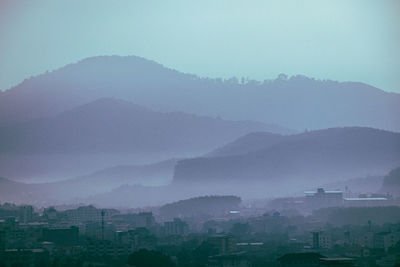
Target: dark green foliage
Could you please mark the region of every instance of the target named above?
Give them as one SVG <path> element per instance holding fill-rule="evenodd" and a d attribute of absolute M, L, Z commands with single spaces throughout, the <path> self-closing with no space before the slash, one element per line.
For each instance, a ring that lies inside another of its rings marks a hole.
<path fill-rule="evenodd" d="M 130 255 L 128 259 L 128 264 L 132 266 L 139 267 L 157 267 L 161 266 L 166 267 L 170 267 L 175 266 L 175 265 L 171 259 L 167 256 L 158 251 L 149 250 L 145 249 L 142 249 L 138 251 L 131 254 Z"/>
<path fill-rule="evenodd" d="M 206 215 L 214 215 L 228 212 L 228 211 L 233 209 L 237 209 L 241 201 L 240 197 L 234 196 L 205 196 L 203 197 L 198 197 L 180 201 L 164 205 L 160 209 L 160 214 L 165 217 L 193 216 Z"/>
<path fill-rule="evenodd" d="M 400 186 L 400 167 L 392 170 L 391 170 L 387 176 L 385 176 L 383 183 L 384 186 Z"/>
<path fill-rule="evenodd" d="M 235 223 L 232 227 L 230 231 L 233 235 L 238 236 L 240 236 L 245 235 L 250 233 L 250 227 L 248 223 Z"/>
<path fill-rule="evenodd" d="M 385 176 L 383 182 L 381 190 L 382 193 L 389 193 L 393 195 L 395 197 L 400 196 L 400 167 L 390 171 L 388 175 Z"/>
<path fill-rule="evenodd" d="M 218 254 L 219 251 L 218 250 L 215 246 L 215 245 L 206 241 L 207 242 L 204 242 L 197 248 L 193 251 L 192 259 L 197 263 L 199 264 L 203 264 L 207 263 L 208 258 L 211 256 Z"/>

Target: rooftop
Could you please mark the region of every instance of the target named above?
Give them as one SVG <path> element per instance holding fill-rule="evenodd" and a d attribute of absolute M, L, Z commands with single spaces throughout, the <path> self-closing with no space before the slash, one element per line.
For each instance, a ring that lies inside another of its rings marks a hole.
<path fill-rule="evenodd" d="M 344 198 L 344 200 L 349 201 L 384 201 L 389 199 L 386 198 L 382 198 L 383 197 L 379 198 Z"/>
<path fill-rule="evenodd" d="M 328 191 L 324 191 L 320 193 L 333 194 L 338 194 L 343 193 L 343 191 L 337 190 L 332 190 Z M 321 192 L 313 191 L 304 191 L 304 194 L 316 194 Z"/>
<path fill-rule="evenodd" d="M 304 253 L 289 253 L 284 255 L 277 259 L 280 261 L 283 260 L 292 260 L 297 259 L 295 260 L 303 259 L 301 260 L 310 259 L 319 259 L 325 257 L 320 254 L 321 253 L 311 252 L 308 252 Z"/>

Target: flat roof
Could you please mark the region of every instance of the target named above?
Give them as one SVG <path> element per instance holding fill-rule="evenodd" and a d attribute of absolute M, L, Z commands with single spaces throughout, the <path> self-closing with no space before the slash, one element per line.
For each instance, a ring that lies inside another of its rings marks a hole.
<path fill-rule="evenodd" d="M 264 244 L 263 242 L 253 242 L 249 243 L 245 242 L 239 242 L 241 243 L 236 243 L 237 246 L 250 246 L 248 245 L 253 246 L 260 246 Z"/>
<path fill-rule="evenodd" d="M 317 192 L 315 191 L 304 191 L 305 194 L 314 194 Z"/>
<path fill-rule="evenodd" d="M 334 194 L 343 193 L 343 191 L 335 190 L 331 190 L 329 191 L 325 191 L 321 193 Z M 315 191 L 304 191 L 304 194 L 316 194 L 319 192 Z"/>
<path fill-rule="evenodd" d="M 368 201 L 368 200 L 372 201 L 387 200 L 389 199 L 386 198 L 344 198 L 344 200 L 353 201 Z"/>
<path fill-rule="evenodd" d="M 354 258 L 338 257 L 336 258 L 320 258 L 321 261 L 352 261 L 356 260 Z"/>

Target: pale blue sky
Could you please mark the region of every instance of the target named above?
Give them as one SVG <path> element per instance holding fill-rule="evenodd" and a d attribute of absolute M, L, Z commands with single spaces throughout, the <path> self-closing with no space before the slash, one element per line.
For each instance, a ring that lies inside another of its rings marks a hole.
<path fill-rule="evenodd" d="M 316 0 L 298 1 L 281 0 L 271 1 L 261 0 L 223 1 L 209 0 L 189 1 L 145 0 L 141 1 L 123 0 L 114 1 L 96 0 L 0 0 L 0 89 L 4 90 L 31 76 L 52 70 L 87 57 L 101 55 L 135 55 L 154 60 L 174 69 L 203 76 L 217 77 L 246 76 L 260 80 L 274 78 L 280 73 L 301 74 L 318 78 L 345 81 L 361 81 L 388 91 L 400 92 L 400 0 Z"/>

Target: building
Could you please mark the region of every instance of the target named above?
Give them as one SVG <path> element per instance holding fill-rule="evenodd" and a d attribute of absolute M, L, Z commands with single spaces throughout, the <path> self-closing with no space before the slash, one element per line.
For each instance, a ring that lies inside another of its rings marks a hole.
<path fill-rule="evenodd" d="M 320 260 L 320 258 L 324 258 L 321 254 L 313 252 L 309 252 L 307 253 L 288 253 L 277 259 L 281 267 L 282 266 L 287 267 L 291 266 L 304 267 L 308 267 L 319 266 Z"/>
<path fill-rule="evenodd" d="M 340 258 L 325 258 L 323 257 L 319 259 L 319 266 L 342 266 L 349 267 L 356 266 L 355 263 L 356 263 L 355 259 L 351 258 L 344 257 Z"/>
<path fill-rule="evenodd" d="M 77 245 L 79 241 L 79 228 L 73 226 L 69 228 L 47 229 L 43 229 L 43 237 L 44 241 L 52 242 L 56 244 L 57 245 L 70 246 Z"/>
<path fill-rule="evenodd" d="M 45 208 L 43 212 L 43 217 L 46 218 L 47 221 L 52 222 L 56 222 L 58 219 L 58 214 L 57 210 L 53 207 L 48 207 L 50 208 Z"/>
<path fill-rule="evenodd" d="M 136 228 L 135 230 L 123 231 L 116 231 L 115 234 L 115 239 L 114 239 L 117 244 L 120 244 L 129 245 L 133 250 L 146 249 L 150 250 L 155 249 L 158 239 L 153 235 L 145 228 Z"/>
<path fill-rule="evenodd" d="M 322 208 L 341 206 L 343 205 L 343 192 L 341 191 L 326 191 L 322 188 L 318 188 L 317 191 L 308 191 L 304 192 L 306 197 L 305 202 L 306 205 L 308 209 L 314 210 Z"/>
<path fill-rule="evenodd" d="M 157 225 L 156 224 L 154 216 L 151 212 L 141 212 L 137 214 L 118 214 L 113 216 L 112 219 L 112 223 L 116 226 L 116 230 L 121 231 L 128 231 L 137 228 L 145 228 L 149 229 L 153 228 Z"/>
<path fill-rule="evenodd" d="M 364 233 L 361 238 L 360 242 L 359 242 L 361 246 L 368 248 L 374 248 L 374 233 L 370 231 L 365 233 Z"/>
<path fill-rule="evenodd" d="M 362 246 L 368 248 L 383 249 L 386 251 L 390 248 L 395 246 L 400 240 L 400 232 L 390 232 L 392 231 L 375 233 L 371 232 L 367 232 L 361 237 L 360 244 Z"/>
<path fill-rule="evenodd" d="M 238 243 L 236 241 L 232 236 L 228 235 L 217 235 L 210 237 L 207 241 L 218 249 L 218 254 L 224 255 L 225 254 L 229 254 L 235 252 L 237 248 L 236 244 Z"/>
<path fill-rule="evenodd" d="M 69 222 L 73 225 L 77 225 L 83 222 L 101 222 L 102 220 L 107 221 L 111 220 L 112 216 L 119 213 L 119 211 L 112 209 L 98 209 L 91 205 L 87 206 L 82 206 L 76 209 L 67 210 L 63 212 L 63 214 Z"/>
<path fill-rule="evenodd" d="M 317 232 L 312 232 L 312 247 L 315 249 L 330 249 L 332 246 L 331 236 L 328 233 L 321 231 Z"/>
<path fill-rule="evenodd" d="M 45 260 L 48 259 L 48 253 L 46 250 L 42 249 L 31 249 L 26 248 L 22 249 L 6 249 L 3 254 L 3 259 L 1 260 L 2 266 L 40 266 L 40 263 Z"/>
<path fill-rule="evenodd" d="M 133 252 L 133 251 L 132 247 L 128 244 L 117 243 L 106 240 L 91 240 L 87 245 L 87 253 L 90 258 L 97 258 L 106 256 L 109 257 L 114 258 L 118 258 L 124 256 L 128 256 L 129 254 Z"/>
<path fill-rule="evenodd" d="M 349 207 L 370 207 L 383 206 L 390 205 L 390 202 L 388 198 L 382 197 L 361 197 L 357 198 L 344 198 L 344 206 Z"/>
<path fill-rule="evenodd" d="M 33 206 L 27 205 L 22 205 L 24 206 L 20 206 L 18 210 L 18 219 L 20 223 L 27 223 L 32 221 L 33 219 L 33 215 L 34 211 Z"/>
<path fill-rule="evenodd" d="M 0 258 L 3 253 L 5 249 L 6 242 L 5 238 L 6 239 L 5 231 L 0 230 Z"/>
<path fill-rule="evenodd" d="M 250 266 L 250 264 L 244 252 L 236 252 L 238 253 L 234 253 L 226 255 L 220 255 L 212 256 L 209 258 L 207 266 L 210 267 L 246 267 Z"/>
<path fill-rule="evenodd" d="M 188 224 L 178 218 L 176 218 L 172 221 L 170 221 L 164 222 L 164 231 L 165 235 L 186 235 L 188 232 Z"/>
<path fill-rule="evenodd" d="M 148 229 L 154 226 L 155 224 L 155 219 L 152 213 L 153 212 L 140 212 L 137 216 L 136 223 L 136 227 L 143 227 Z"/>
<path fill-rule="evenodd" d="M 374 241 L 373 239 L 374 248 L 382 248 L 386 251 L 390 248 L 395 246 L 400 240 L 400 232 L 382 232 L 374 234 Z"/>

